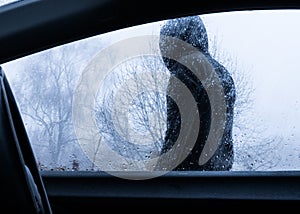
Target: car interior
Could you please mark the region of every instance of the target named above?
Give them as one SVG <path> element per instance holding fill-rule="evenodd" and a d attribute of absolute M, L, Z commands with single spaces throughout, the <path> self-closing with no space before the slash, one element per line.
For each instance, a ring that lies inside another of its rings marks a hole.
<path fill-rule="evenodd" d="M 0 128 L 0 163 L 2 172 L 0 176 L 2 197 L 0 209 L 7 210 L 11 213 L 87 213 L 102 212 L 107 209 L 112 210 L 134 210 L 138 207 L 145 206 L 141 211 L 146 210 L 157 211 L 159 207 L 172 208 L 200 209 L 205 208 L 227 210 L 239 210 L 235 207 L 243 206 L 247 210 L 257 210 L 261 208 L 280 208 L 289 209 L 300 205 L 300 170 L 266 171 L 247 171 L 227 172 L 195 171 L 191 173 L 184 171 L 172 171 L 152 179 L 123 179 L 106 172 L 40 170 L 32 148 L 21 112 L 7 76 L 10 71 L 1 67 Z M 106 0 L 88 0 L 84 1 L 60 0 L 43 1 L 37 0 L 24 0 L 10 3 L 0 7 L 0 22 L 1 26 L 0 37 L 0 65 L 46 50 L 83 39 L 110 32 L 145 24 L 184 16 L 239 11 L 291 9 L 296 10 L 300 9 L 300 2 L 294 1 L 249 1 L 225 1 L 209 0 L 197 1 L 187 0 L 183 2 L 168 1 Z M 137 173 L 138 178 L 145 176 Z"/>

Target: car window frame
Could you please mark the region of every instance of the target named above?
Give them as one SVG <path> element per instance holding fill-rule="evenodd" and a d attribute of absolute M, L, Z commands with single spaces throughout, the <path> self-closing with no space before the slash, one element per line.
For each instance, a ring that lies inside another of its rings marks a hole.
<path fill-rule="evenodd" d="M 45 1 L 29 0 L 14 3 L 0 8 L 0 23 L 4 30 L 0 32 L 0 46 L 4 51 L 0 51 L 0 63 L 2 64 L 21 57 L 57 46 L 92 36 L 141 24 L 188 15 L 198 15 L 211 13 L 261 9 L 300 9 L 300 2 L 290 1 L 273 1 L 266 4 L 260 1 L 246 1 L 231 3 L 216 1 L 203 1 L 195 2 L 191 0 L 187 0 L 184 5 L 178 4 L 171 10 L 167 7 L 158 7 L 159 1 L 149 1 L 145 2 L 108 0 L 104 1 L 81 1 L 77 4 L 72 4 L 71 0 L 63 1 Z M 148 180 L 136 181 L 120 179 L 106 173 L 78 172 L 64 172 L 40 171 L 51 202 L 58 204 L 71 200 L 75 203 L 86 198 L 96 198 L 105 200 L 118 199 L 127 201 L 138 198 L 143 199 L 165 199 L 170 200 L 187 198 L 191 199 L 231 201 L 235 200 L 277 202 L 300 202 L 300 171 L 276 172 L 197 172 L 193 173 L 177 172 L 171 172 L 158 178 Z M 53 14 L 57 5 L 65 9 Z M 48 33 L 57 32 L 54 36 L 49 39 Z M 16 44 L 10 48 L 7 44 Z M 20 41 L 20 35 L 24 37 Z M 3 20 L 10 20 L 9 23 Z M 71 206 L 66 206 L 71 210 Z"/>

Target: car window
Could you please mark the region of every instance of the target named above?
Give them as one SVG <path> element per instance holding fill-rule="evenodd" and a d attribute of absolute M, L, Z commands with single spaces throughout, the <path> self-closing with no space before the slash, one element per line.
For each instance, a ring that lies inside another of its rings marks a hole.
<path fill-rule="evenodd" d="M 202 170 L 223 171 L 265 171 L 298 170 L 300 166 L 299 121 L 300 116 L 298 86 L 299 31 L 296 24 L 300 16 L 299 10 L 286 10 L 258 11 L 257 10 L 211 14 L 162 21 L 114 31 L 56 47 L 9 62 L 2 65 L 17 100 L 40 170 L 69 171 L 145 171 L 149 172 L 177 170 L 196 171 Z"/>
<path fill-rule="evenodd" d="M 22 1 L 20 0 L 0 0 L 0 7 L 5 5 L 19 1 Z"/>

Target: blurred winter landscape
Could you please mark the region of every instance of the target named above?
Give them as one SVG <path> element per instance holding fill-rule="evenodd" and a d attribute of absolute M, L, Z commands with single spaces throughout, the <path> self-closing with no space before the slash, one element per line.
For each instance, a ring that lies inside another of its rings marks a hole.
<path fill-rule="evenodd" d="M 209 47 L 212 55 L 220 61 L 232 73 L 237 89 L 237 100 L 235 108 L 234 127 L 234 139 L 235 161 L 232 171 L 257 171 L 300 170 L 300 101 L 299 86 L 300 66 L 298 62 L 300 45 L 300 31 L 295 20 L 300 19 L 300 13 L 296 11 L 246 11 L 241 12 L 213 14 L 201 16 L 205 22 L 210 42 Z M 96 99 L 100 102 L 95 104 L 95 119 L 101 134 L 94 139 L 93 146 L 94 157 L 86 155 L 78 141 L 74 128 L 72 115 L 74 91 L 80 82 L 82 73 L 91 60 L 102 50 L 110 45 L 127 38 L 140 35 L 157 35 L 162 22 L 158 22 L 121 30 L 93 37 L 48 50 L 15 60 L 1 65 L 5 72 L 10 83 L 20 109 L 38 162 L 41 170 L 93 171 L 102 170 L 128 170 L 127 165 L 122 168 L 122 161 L 106 157 L 105 150 L 99 153 L 98 148 L 103 141 L 110 141 L 112 148 L 119 139 L 106 124 L 110 122 L 108 111 L 112 111 L 110 100 L 115 88 L 119 86 L 121 81 L 125 79 L 135 79 L 136 83 L 140 83 L 139 77 L 136 72 L 148 70 L 165 70 L 157 59 L 141 57 L 139 61 L 133 60 L 126 65 L 120 66 L 113 71 L 111 75 L 106 76 L 105 90 L 99 90 Z M 127 126 L 120 126 L 133 129 L 137 132 L 143 132 L 144 140 L 148 142 L 154 141 L 158 143 L 149 147 L 150 153 L 158 153 L 165 126 L 165 105 L 163 96 L 149 91 L 147 95 L 141 96 L 132 103 L 129 116 L 131 123 Z M 135 150 L 124 146 L 124 155 L 132 156 L 136 155 Z M 110 159 L 101 167 L 95 159 L 100 155 L 102 160 Z M 137 84 L 136 88 L 145 90 L 145 85 Z M 126 129 L 119 131 L 123 133 L 131 133 Z M 122 149 L 117 146 L 113 149 Z M 110 57 L 115 57 L 113 52 Z"/>

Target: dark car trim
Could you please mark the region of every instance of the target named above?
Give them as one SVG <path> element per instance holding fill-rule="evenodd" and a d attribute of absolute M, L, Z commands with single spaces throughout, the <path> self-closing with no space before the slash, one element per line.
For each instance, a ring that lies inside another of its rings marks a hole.
<path fill-rule="evenodd" d="M 165 0 L 163 6 L 160 0 L 143 1 L 133 0 L 87 0 L 83 1 L 65 0 L 64 1 L 58 0 L 45 1 L 37 0 L 26 0 L 6 5 L 0 8 L 0 47 L 6 51 L 0 51 L 0 63 L 4 63 L 11 60 L 55 46 L 102 33 L 136 25 L 187 15 L 243 10 L 270 9 L 296 9 L 300 8 L 300 1 L 281 1 L 277 0 L 269 1 L 229 1 L 207 0 L 202 1 L 186 0 L 182 3 L 175 4 L 172 0 Z M 14 46 L 9 45 L 14 43 Z"/>
<path fill-rule="evenodd" d="M 243 206 L 250 210 L 260 208 L 294 208 L 300 206 L 300 172 L 206 172 L 171 172 L 163 176 L 147 180 L 128 180 L 115 177 L 103 172 L 60 172 L 42 171 L 42 175 L 48 194 L 49 199 L 52 205 L 52 209 L 62 213 L 76 211 L 88 212 L 98 206 L 104 209 L 115 210 L 121 207 L 124 209 L 133 209 L 137 204 L 145 207 L 150 210 L 154 210 L 160 207 L 167 207 L 171 210 L 178 207 L 185 208 L 195 208 L 199 210 L 209 208 L 213 210 L 218 209 L 231 209 L 236 210 L 236 207 Z"/>

